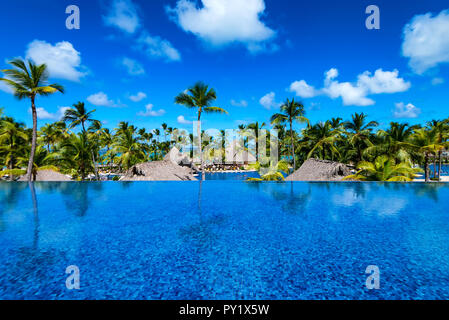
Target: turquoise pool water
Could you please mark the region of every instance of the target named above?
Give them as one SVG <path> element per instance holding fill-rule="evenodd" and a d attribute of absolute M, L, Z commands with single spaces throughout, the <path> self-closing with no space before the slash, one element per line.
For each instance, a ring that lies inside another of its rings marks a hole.
<path fill-rule="evenodd" d="M 0 299 L 445 299 L 449 298 L 449 186 L 441 184 L 311 183 L 253 183 L 226 181 L 168 182 L 35 183 L 35 192 L 25 183 L 0 183 Z M 368 290 L 365 286 L 367 265 L 376 265 L 380 270 L 380 290 Z M 74 264 L 80 269 L 80 290 L 67 290 L 65 269 Z"/>

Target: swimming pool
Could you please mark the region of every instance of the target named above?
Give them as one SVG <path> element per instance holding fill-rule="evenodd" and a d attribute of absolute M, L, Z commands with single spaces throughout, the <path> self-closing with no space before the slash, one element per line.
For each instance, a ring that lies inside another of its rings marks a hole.
<path fill-rule="evenodd" d="M 224 180 L 245 181 L 250 178 L 260 178 L 260 174 L 256 171 L 248 171 L 246 172 L 222 172 L 206 173 L 205 176 L 206 180 Z"/>
<path fill-rule="evenodd" d="M 449 298 L 449 185 L 439 184 L 316 183 L 254 183 L 226 181 L 204 182 L 141 182 L 35 183 L 35 195 L 26 183 L 0 183 L 0 299 L 438 299 Z M 365 286 L 367 265 L 377 265 L 380 271 L 380 290 L 368 290 Z M 65 270 L 71 264 L 80 269 L 80 290 L 67 290 Z"/>

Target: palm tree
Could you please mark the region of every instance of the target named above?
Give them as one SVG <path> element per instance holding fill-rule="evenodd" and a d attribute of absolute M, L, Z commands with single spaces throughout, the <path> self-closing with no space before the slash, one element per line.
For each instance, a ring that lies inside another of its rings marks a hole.
<path fill-rule="evenodd" d="M 95 174 L 95 175 L 98 181 L 100 179 L 97 166 L 97 159 L 99 158 L 99 154 L 101 147 L 100 134 L 101 136 L 102 130 L 102 125 L 100 121 L 96 120 L 92 120 L 91 124 L 88 129 L 88 137 L 91 141 L 92 149 L 92 160 L 94 164 Z"/>
<path fill-rule="evenodd" d="M 163 128 L 164 136 L 164 141 L 166 141 L 167 127 L 169 126 L 165 123 L 164 122 L 161 126 L 162 130 Z"/>
<path fill-rule="evenodd" d="M 445 144 L 438 144 L 438 131 L 434 129 L 425 128 L 421 128 L 416 131 L 412 138 L 412 144 L 415 150 L 424 155 L 424 161 L 425 181 L 428 182 L 430 181 L 428 164 L 430 155 L 434 155 L 435 158 L 437 154 L 445 148 Z"/>
<path fill-rule="evenodd" d="M 372 131 L 373 128 L 378 126 L 378 123 L 375 121 L 366 122 L 367 115 L 363 113 L 360 114 L 356 113 L 352 116 L 352 120 L 344 123 L 345 129 L 349 132 L 350 136 L 349 142 L 355 147 L 356 151 L 356 157 L 355 159 L 356 163 L 362 161 L 362 150 L 365 148 L 373 145 L 370 140 Z"/>
<path fill-rule="evenodd" d="M 4 171 L 2 175 L 8 174 L 11 181 L 14 180 L 14 175 L 18 174 L 13 171 L 16 166 L 18 158 L 25 153 L 24 152 L 25 146 L 29 139 L 24 127 L 24 124 L 15 122 L 12 118 L 3 118 L 0 121 L 0 153 L 8 169 L 8 172 Z"/>
<path fill-rule="evenodd" d="M 86 133 L 85 123 L 91 123 L 95 121 L 92 117 L 92 114 L 97 110 L 93 110 L 88 112 L 85 106 L 84 102 L 79 102 L 74 104 L 72 108 L 66 110 L 64 115 L 62 121 L 70 123 L 69 128 L 72 129 L 81 124 L 83 133 Z"/>
<path fill-rule="evenodd" d="M 447 119 L 442 121 L 438 120 L 433 120 L 427 123 L 428 127 L 429 127 L 433 130 L 435 130 L 437 135 L 436 138 L 436 143 L 439 144 L 446 146 L 446 142 L 449 137 L 449 119 Z M 436 156 L 435 154 L 434 161 L 434 175 L 439 177 L 438 178 L 439 182 L 440 181 L 442 153 L 443 149 L 442 149 L 438 151 L 438 175 L 436 172 Z"/>
<path fill-rule="evenodd" d="M 263 129 L 263 127 L 267 124 L 263 123 L 259 125 L 259 122 L 254 122 L 256 123 L 252 123 L 247 126 L 246 129 L 253 130 L 254 130 L 255 134 L 254 139 L 255 137 L 256 147 L 256 160 L 258 163 L 259 159 L 259 130 Z M 262 156 L 266 156 L 266 153 L 265 155 Z"/>
<path fill-rule="evenodd" d="M 417 174 L 418 173 L 423 171 L 418 168 L 413 168 L 407 163 L 401 162 L 403 163 L 396 164 L 395 160 L 385 155 L 376 158 L 374 162 L 361 161 L 357 166 L 359 171 L 354 175 L 346 176 L 345 180 L 374 181 L 401 182 L 406 182 L 413 181 Z"/>
<path fill-rule="evenodd" d="M 281 113 L 274 114 L 271 118 L 271 123 L 274 124 L 289 123 L 290 127 L 291 149 L 291 153 L 293 160 L 293 170 L 296 170 L 296 162 L 294 141 L 293 126 L 293 122 L 308 123 L 310 122 L 305 116 L 305 110 L 304 106 L 301 102 L 297 102 L 293 99 L 290 101 L 288 98 L 280 108 Z"/>
<path fill-rule="evenodd" d="M 194 141 L 194 135 L 191 133 L 189 133 L 190 149 L 190 158 L 193 159 L 193 155 L 194 151 L 193 153 Z"/>
<path fill-rule="evenodd" d="M 28 67 L 22 59 L 14 59 L 8 63 L 14 67 L 13 69 L 8 69 L 1 71 L 7 76 L 4 78 L 0 78 L 0 80 L 5 82 L 8 85 L 14 89 L 14 96 L 20 100 L 27 98 L 31 100 L 31 106 L 33 123 L 32 140 L 30 157 L 27 170 L 27 180 L 31 182 L 32 178 L 33 163 L 37 144 L 37 112 L 35 102 L 37 96 L 48 96 L 57 92 L 64 93 L 64 88 L 58 84 L 48 84 L 49 75 L 45 64 L 37 65 L 33 61 L 28 61 Z"/>
<path fill-rule="evenodd" d="M 133 126 L 130 126 L 126 131 L 122 132 L 116 136 L 110 152 L 118 155 L 116 159 L 120 167 L 126 170 L 130 169 L 134 165 L 140 162 L 145 161 L 146 157 L 145 151 L 148 151 L 148 147 L 140 142 L 139 138 L 136 134 L 137 129 Z"/>
<path fill-rule="evenodd" d="M 108 161 L 109 165 L 109 169 L 112 170 L 112 163 L 114 158 L 114 154 L 109 154 L 109 150 L 110 150 L 114 140 L 113 138 L 113 134 L 111 132 L 108 128 L 103 128 L 99 136 L 100 143 L 102 148 L 106 148 L 105 156 L 103 157 L 103 161 Z"/>
<path fill-rule="evenodd" d="M 302 147 L 308 149 L 307 159 L 315 155 L 319 158 L 325 160 L 327 159 L 334 160 L 335 156 L 340 154 L 336 144 L 341 138 L 342 131 L 338 128 L 334 128 L 329 120 L 327 121 L 318 123 L 311 127 L 306 130 L 304 134 Z"/>
<path fill-rule="evenodd" d="M 87 133 L 82 132 L 77 134 L 70 135 L 70 137 L 61 143 L 61 150 L 55 155 L 59 160 L 60 165 L 67 171 L 69 171 L 72 176 L 77 175 L 83 180 L 87 177 L 89 173 L 94 172 L 94 166 L 92 160 L 92 146 L 87 136 Z"/>
<path fill-rule="evenodd" d="M 81 125 L 83 135 L 88 141 L 90 137 L 87 133 L 85 126 L 86 123 L 97 123 L 98 126 L 99 121 L 92 118 L 92 114 L 97 110 L 87 111 L 84 102 L 79 102 L 74 104 L 72 108 L 66 110 L 64 115 L 62 121 L 70 123 L 69 128 L 72 129 L 77 126 Z M 94 167 L 94 172 L 98 180 L 99 177 L 95 162 L 95 158 L 94 153 L 95 149 L 93 143 L 87 143 L 91 148 L 91 157 L 93 161 Z"/>
<path fill-rule="evenodd" d="M 367 148 L 365 152 L 370 155 L 379 155 L 386 154 L 393 158 L 399 162 L 411 162 L 414 147 L 411 143 L 411 138 L 413 134 L 419 127 L 418 125 L 410 126 L 406 123 L 390 122 L 390 128 L 386 130 L 379 130 L 377 133 L 377 140 L 375 144 Z"/>
<path fill-rule="evenodd" d="M 55 156 L 57 155 L 46 150 L 44 146 L 40 145 L 36 147 L 36 150 L 33 165 L 33 170 L 32 172 L 33 180 L 36 180 L 37 172 L 44 170 L 50 170 L 58 172 L 59 168 L 55 164 Z M 28 154 L 24 155 L 25 156 L 18 157 L 18 165 L 20 166 L 24 164 L 28 163 L 30 154 L 28 149 Z"/>
<path fill-rule="evenodd" d="M 66 129 L 65 127 L 65 123 L 63 122 L 55 122 L 57 123 L 48 124 L 44 125 L 40 130 L 38 134 L 39 137 L 39 141 L 47 147 L 47 151 L 52 151 L 56 144 L 61 141 L 64 137 Z"/>
<path fill-rule="evenodd" d="M 203 158 L 202 150 L 201 129 L 201 116 L 203 112 L 208 113 L 222 113 L 228 114 L 228 112 L 221 108 L 212 106 L 212 104 L 217 98 L 215 90 L 207 85 L 201 82 L 197 82 L 196 84 L 187 90 L 187 92 L 180 93 L 175 99 L 175 103 L 186 107 L 192 109 L 197 109 L 198 119 L 197 129 L 198 141 L 198 145 L 200 156 L 201 168 L 202 176 L 202 180 L 205 180 Z"/>

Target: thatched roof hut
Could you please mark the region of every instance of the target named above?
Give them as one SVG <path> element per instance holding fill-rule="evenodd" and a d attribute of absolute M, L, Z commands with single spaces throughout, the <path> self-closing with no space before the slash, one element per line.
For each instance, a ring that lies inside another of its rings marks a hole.
<path fill-rule="evenodd" d="M 177 165 L 169 161 L 156 161 L 138 164 L 129 169 L 125 175 L 119 181 L 192 181 L 197 180 L 194 176 L 194 171 L 190 168 Z"/>
<path fill-rule="evenodd" d="M 286 178 L 286 181 L 341 181 L 345 177 L 351 175 L 351 168 L 344 164 L 327 160 L 309 159 L 296 171 Z"/>
<path fill-rule="evenodd" d="M 70 177 L 53 170 L 41 170 L 37 172 L 35 181 L 56 182 L 72 181 Z M 26 175 L 21 177 L 18 181 L 27 181 L 26 179 Z"/>

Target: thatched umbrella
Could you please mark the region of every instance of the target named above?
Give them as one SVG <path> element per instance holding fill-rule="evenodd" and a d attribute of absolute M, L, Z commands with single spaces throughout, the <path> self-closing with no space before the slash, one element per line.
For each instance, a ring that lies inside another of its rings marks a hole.
<path fill-rule="evenodd" d="M 194 176 L 194 171 L 190 168 L 177 165 L 169 161 L 156 161 L 138 164 L 129 169 L 125 175 L 119 181 L 193 181 L 197 180 Z"/>
<path fill-rule="evenodd" d="M 351 175 L 351 168 L 344 164 L 336 162 L 325 160 L 313 159 L 309 159 L 296 171 L 286 178 L 286 181 L 341 181 L 345 177 Z"/>
<path fill-rule="evenodd" d="M 37 171 L 36 178 L 35 182 L 36 181 L 54 182 L 58 182 L 71 181 L 71 178 L 67 176 L 56 171 L 50 170 L 39 170 L 41 171 Z M 26 176 L 22 176 L 18 181 L 27 181 Z"/>

